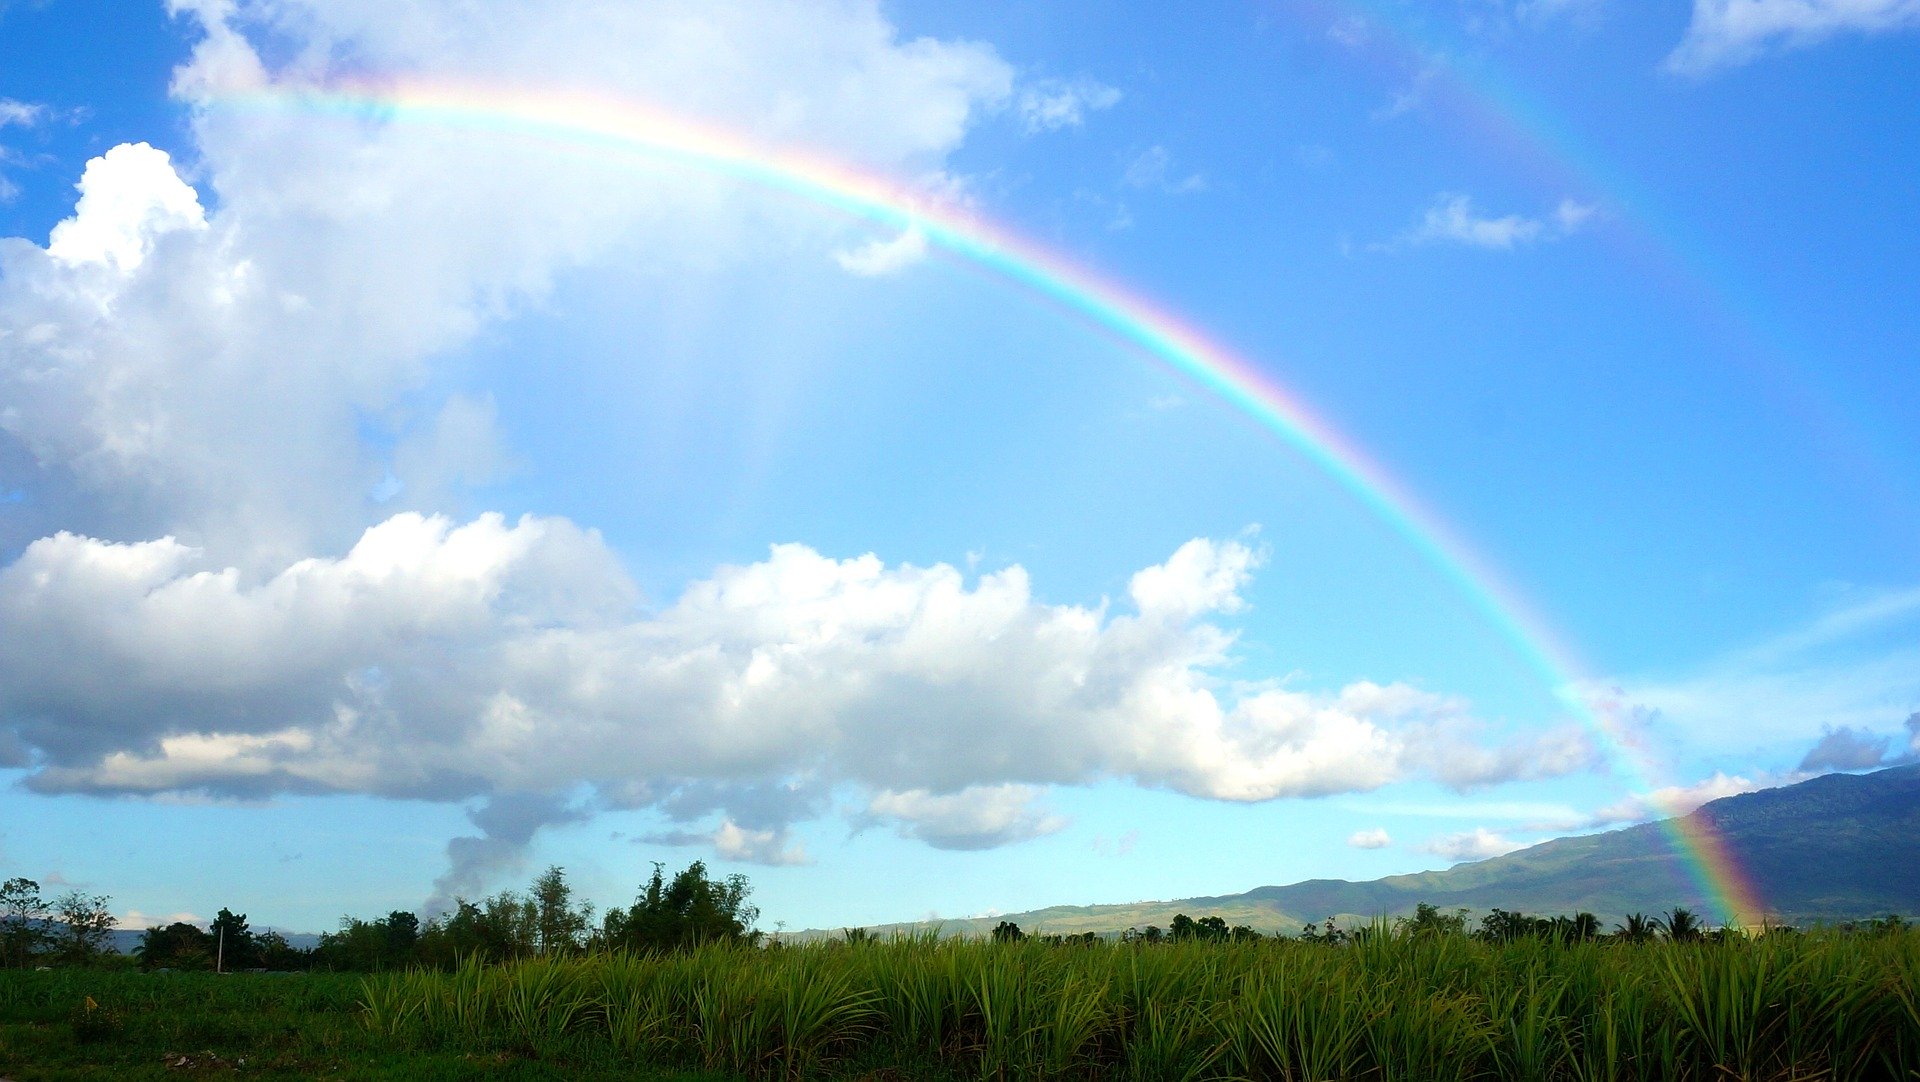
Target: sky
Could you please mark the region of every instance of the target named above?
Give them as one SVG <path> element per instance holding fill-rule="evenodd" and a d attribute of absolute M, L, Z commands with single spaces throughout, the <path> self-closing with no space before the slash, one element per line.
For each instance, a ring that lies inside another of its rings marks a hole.
<path fill-rule="evenodd" d="M 555 862 L 599 905 L 625 903 L 656 861 L 749 875 L 765 928 L 827 927 L 1224 893 L 1315 877 L 1377 878 L 1686 810 L 1712 797 L 1920 755 L 1920 38 L 1914 0 L 1272 0 L 1191 6 L 839 0 L 168 0 L 11 0 L 0 21 L 0 874 L 105 894 L 128 927 L 232 909 L 296 932 L 521 885 Z M 1245 378 L 1223 388 L 1135 333 L 1145 323 L 1203 343 Z M 1100 284 L 1119 321 L 1092 319 L 1069 281 Z"/>

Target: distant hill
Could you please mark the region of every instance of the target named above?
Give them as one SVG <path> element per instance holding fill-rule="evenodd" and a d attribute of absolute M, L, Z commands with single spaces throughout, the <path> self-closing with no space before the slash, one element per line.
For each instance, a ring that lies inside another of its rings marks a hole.
<path fill-rule="evenodd" d="M 1174 914 L 1213 915 L 1266 932 L 1298 932 L 1302 925 L 1331 917 L 1348 921 L 1409 913 L 1421 902 L 1482 913 L 1494 907 L 1545 915 L 1589 911 L 1610 925 L 1631 912 L 1657 913 L 1678 906 L 1709 912 L 1711 907 L 1673 846 L 1670 823 L 1650 823 L 1608 832 L 1552 840 L 1507 855 L 1441 870 L 1359 882 L 1320 880 L 1256 888 L 1241 894 L 1122 905 L 1065 906 L 997 916 L 937 922 L 944 934 L 986 934 L 1001 920 L 1012 920 L 1026 930 L 1058 933 L 1111 932 L 1153 924 L 1165 927 Z M 1710 822 L 1778 920 L 1801 923 L 1920 912 L 1920 767 L 1919 763 L 1860 775 L 1832 774 L 1788 786 L 1714 800 L 1686 817 Z M 935 923 L 884 925 L 880 933 L 931 929 Z"/>
<path fill-rule="evenodd" d="M 144 930 L 128 929 L 115 929 L 109 933 L 108 950 L 123 954 L 133 954 L 139 945 L 144 934 Z M 284 937 L 292 947 L 299 949 L 311 949 L 319 944 L 320 938 L 319 934 L 303 933 L 283 933 Z"/>

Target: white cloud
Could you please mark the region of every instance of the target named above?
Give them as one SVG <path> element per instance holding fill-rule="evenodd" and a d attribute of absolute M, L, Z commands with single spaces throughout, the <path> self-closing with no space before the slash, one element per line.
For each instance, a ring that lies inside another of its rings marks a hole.
<path fill-rule="evenodd" d="M 0 98 L 0 128 L 11 125 L 30 127 L 38 124 L 48 117 L 50 111 L 44 105 L 19 101 L 11 98 Z"/>
<path fill-rule="evenodd" d="M 1378 849 L 1385 848 L 1392 844 L 1390 834 L 1383 828 L 1375 828 L 1356 832 L 1349 836 L 1346 843 L 1351 847 L 1365 849 Z"/>
<path fill-rule="evenodd" d="M 952 793 L 934 794 L 923 788 L 904 792 L 884 791 L 874 795 L 866 811 L 876 818 L 897 823 L 900 833 L 941 849 L 966 850 L 993 848 L 1055 833 L 1067 826 L 1067 820 L 1038 806 L 1042 790 L 1026 784 L 976 785 Z"/>
<path fill-rule="evenodd" d="M 771 252 L 838 250 L 852 228 L 765 193 L 710 177 L 650 171 L 497 136 L 369 116 L 353 122 L 219 104 L 222 88 L 263 86 L 294 91 L 344 76 L 566 92 L 642 101 L 746 134 L 899 176 L 934 177 L 977 119 L 1005 105 L 1013 72 L 985 45 L 899 37 L 874 3 L 761 0 L 635 5 L 602 0 L 499 2 L 480 20 L 455 0 L 423 0 L 400 9 L 367 0 L 180 3 L 203 37 L 173 83 L 193 112 L 191 160 L 204 200 L 151 147 L 118 146 L 90 164 L 79 207 L 44 249 L 17 239 L 0 246 L 0 463 L 31 463 L 30 474 L 0 477 L 0 490 L 29 489 L 39 530 L 83 526 L 90 535 L 137 539 L 172 534 L 254 570 L 347 542 L 380 512 L 365 496 L 391 472 L 400 509 L 441 510 L 472 465 L 505 461 L 486 411 L 421 400 L 439 365 L 486 326 L 543 297 L 556 274 L 624 252 L 646 252 L 645 271 L 666 281 L 687 268 L 760 262 Z M 24 516 L 8 516 L 0 543 L 13 552 L 31 539 Z M 278 67 L 263 62 L 254 41 L 272 41 Z"/>
<path fill-rule="evenodd" d="M 1022 86 L 1015 100 L 1015 111 L 1025 131 L 1034 134 L 1083 125 L 1087 113 L 1107 109 L 1118 103 L 1121 97 L 1120 90 L 1083 77 L 1075 80 L 1045 79 L 1028 82 Z"/>
<path fill-rule="evenodd" d="M 1768 51 L 1804 47 L 1843 34 L 1876 34 L 1920 27 L 1920 0 L 1695 0 L 1692 17 L 1682 41 L 1666 61 L 1670 71 L 1699 75 L 1752 61 Z"/>
<path fill-rule="evenodd" d="M 730 818 L 724 820 L 714 833 L 711 840 L 715 852 L 724 859 L 774 866 L 803 865 L 811 862 L 803 845 L 791 841 L 785 829 L 758 830 L 741 827 Z"/>
<path fill-rule="evenodd" d="M 1198 173 L 1191 173 L 1181 176 L 1174 170 L 1172 154 L 1163 146 L 1155 144 L 1134 157 L 1123 172 L 1122 183 L 1129 188 L 1158 191 L 1167 194 L 1188 194 L 1204 191 L 1208 185 L 1204 176 Z"/>
<path fill-rule="evenodd" d="M 1254 559 L 1244 545 L 1197 541 L 1136 577 L 1135 614 L 1039 602 L 1018 566 L 968 581 L 950 565 L 888 567 L 872 556 L 833 561 L 799 545 L 776 546 L 764 562 L 721 569 L 657 612 L 638 611 L 633 586 L 597 536 L 560 519 L 484 517 L 463 525 L 404 512 L 369 530 L 343 557 L 303 559 L 255 578 L 172 539 L 122 545 L 66 534 L 38 541 L 0 575 L 0 719 L 39 756 L 27 784 L 42 791 L 150 794 L 191 790 L 252 797 L 279 792 L 351 792 L 450 800 L 491 793 L 562 793 L 584 782 L 616 805 L 654 805 L 691 820 L 722 810 L 741 832 L 714 837 L 743 851 L 778 840 L 762 833 L 817 813 L 803 790 L 769 794 L 754 788 L 795 778 L 879 792 L 871 809 L 933 844 L 961 845 L 1046 832 L 1053 820 L 1023 804 L 1032 786 L 1121 778 L 1214 800 L 1253 801 L 1371 789 L 1414 775 L 1484 784 L 1492 762 L 1522 778 L 1584 763 L 1536 750 L 1561 743 L 1555 734 L 1505 753 L 1478 748 L 1462 703 L 1411 688 L 1358 683 L 1331 695 L 1262 688 L 1228 699 L 1215 689 L 1233 637 L 1207 618 L 1242 604 L 1222 583 L 1239 582 Z M 573 812 L 561 805 L 490 815 L 523 834 L 544 817 Z M 674 796 L 691 781 L 712 789 Z"/>
<path fill-rule="evenodd" d="M 1471 831 L 1446 836 L 1427 843 L 1424 848 L 1428 851 L 1454 862 L 1478 861 L 1507 854 L 1526 847 L 1528 843 L 1518 842 L 1484 828 L 1476 828 Z"/>
<path fill-rule="evenodd" d="M 88 163 L 77 186 L 80 194 L 73 216 L 53 227 L 46 254 L 67 265 L 100 264 L 122 275 L 132 273 L 167 234 L 182 230 L 205 230 L 206 222 L 197 192 L 178 177 L 167 154 L 144 143 L 117 146 Z"/>
<path fill-rule="evenodd" d="M 1400 247 L 1450 243 L 1490 249 L 1508 250 L 1540 241 L 1560 239 L 1580 230 L 1595 213 L 1595 208 L 1569 199 L 1564 200 L 1544 219 L 1512 214 L 1499 217 L 1486 217 L 1475 213 L 1470 196 L 1457 193 L 1441 193 L 1426 210 L 1420 222 L 1390 243 L 1373 246 L 1378 250 L 1389 250 Z"/>
<path fill-rule="evenodd" d="M 1799 776 L 1775 777 L 1760 773 L 1752 777 L 1716 772 L 1713 776 L 1693 784 L 1658 788 L 1648 793 L 1631 795 L 1592 814 L 1588 825 L 1597 826 L 1642 822 L 1650 819 L 1682 816 L 1713 800 L 1802 780 Z"/>
<path fill-rule="evenodd" d="M 152 928 L 161 928 L 176 923 L 185 923 L 197 926 L 205 926 L 208 922 L 192 912 L 182 911 L 169 914 L 149 914 L 137 909 L 128 909 L 118 919 L 118 927 L 123 930 L 132 931 L 142 931 Z"/>
<path fill-rule="evenodd" d="M 925 259 L 928 249 L 926 237 L 918 225 L 912 225 L 893 238 L 872 240 L 858 247 L 834 252 L 834 259 L 843 270 L 860 277 L 876 277 L 892 275 Z"/>

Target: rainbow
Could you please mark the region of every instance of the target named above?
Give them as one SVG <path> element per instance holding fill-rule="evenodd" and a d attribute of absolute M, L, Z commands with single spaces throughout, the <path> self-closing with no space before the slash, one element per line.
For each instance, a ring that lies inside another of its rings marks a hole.
<path fill-rule="evenodd" d="M 637 102 L 611 100 L 582 94 L 413 83 L 380 85 L 279 86 L 224 92 L 201 103 L 201 108 L 381 123 L 403 123 L 529 140 L 566 149 L 691 169 L 778 192 L 893 230 L 918 232 L 926 242 L 1052 303 L 1081 321 L 1142 351 L 1250 418 L 1323 471 L 1415 548 L 1553 688 L 1571 712 L 1594 730 L 1644 787 L 1651 788 L 1649 764 L 1609 714 L 1583 696 L 1576 657 L 1531 607 L 1437 515 L 1376 461 L 1261 368 L 1210 339 L 1200 329 L 1134 291 L 969 210 L 797 147 L 773 146 Z M 1710 825 L 1693 818 L 1665 820 L 1702 891 L 1725 919 L 1747 923 L 1766 913 L 1760 899 Z"/>

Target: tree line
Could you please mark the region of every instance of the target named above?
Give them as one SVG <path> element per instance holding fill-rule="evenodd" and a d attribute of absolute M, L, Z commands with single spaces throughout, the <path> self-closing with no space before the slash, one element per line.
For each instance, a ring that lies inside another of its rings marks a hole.
<path fill-rule="evenodd" d="M 630 905 L 610 907 L 596 921 L 593 904 L 578 898 L 562 867 L 550 866 L 524 891 L 506 890 L 476 901 L 458 897 L 451 911 L 427 917 L 401 909 L 373 919 L 348 916 L 310 948 L 296 947 L 277 931 L 251 929 L 247 915 L 224 908 L 204 927 L 183 921 L 144 930 L 132 958 L 144 969 L 372 972 L 414 968 L 449 969 L 468 959 L 496 962 L 588 952 L 654 952 L 682 950 L 710 942 L 761 943 L 746 876 L 712 877 L 701 860 L 669 877 L 658 862 Z M 1495 908 L 1473 923 L 1465 907 L 1448 912 L 1422 902 L 1411 916 L 1343 928 L 1332 919 L 1302 927 L 1298 940 L 1337 946 L 1379 935 L 1422 937 L 1465 936 L 1493 944 L 1534 937 L 1559 942 L 1697 941 L 1741 935 L 1735 928 L 1712 928 L 1685 907 L 1654 916 L 1634 912 L 1607 932 L 1592 913 L 1544 917 Z M 110 936 L 117 925 L 106 896 L 70 890 L 48 901 L 35 881 L 17 877 L 0 884 L 0 968 L 90 965 L 114 956 Z M 1129 928 L 1118 937 L 1122 943 L 1239 942 L 1269 938 L 1248 925 L 1229 925 L 1219 916 L 1190 917 L 1182 912 L 1165 927 Z M 1033 935 L 1004 919 L 989 934 L 993 942 L 1037 941 L 1055 945 L 1090 945 L 1105 937 L 1094 933 Z M 1902 932 L 1908 926 L 1901 917 L 1839 924 L 1844 933 Z M 863 929 L 848 929 L 844 940 L 855 944 L 875 938 Z"/>
<path fill-rule="evenodd" d="M 748 902 L 752 890 L 745 876 L 711 877 L 702 861 L 697 861 L 669 878 L 658 863 L 631 905 L 610 907 L 596 923 L 593 904 L 578 898 L 562 867 L 549 867 L 524 891 L 507 890 L 477 901 L 458 897 L 451 911 L 426 918 L 402 909 L 374 919 L 346 916 L 312 948 L 296 947 L 277 931 L 251 929 L 247 915 L 224 907 L 206 927 L 183 921 L 144 930 L 133 956 L 140 967 L 152 970 L 321 970 L 370 972 L 418 967 L 448 969 L 465 960 L 502 961 L 594 951 L 649 952 L 680 949 L 715 941 L 759 942 L 758 910 Z M 94 965 L 112 956 L 111 933 L 117 924 L 105 896 L 69 892 L 51 902 L 42 900 L 37 882 L 13 878 L 0 887 L 0 967 Z"/>

